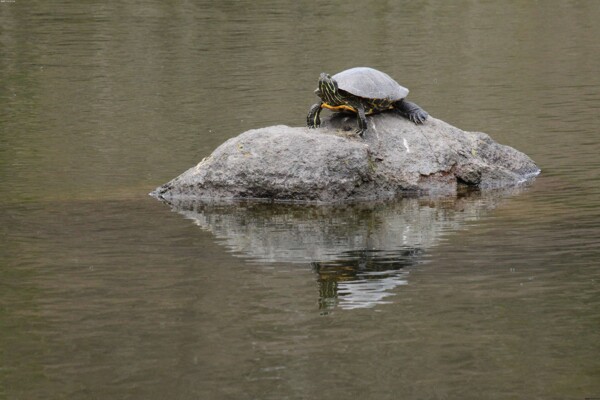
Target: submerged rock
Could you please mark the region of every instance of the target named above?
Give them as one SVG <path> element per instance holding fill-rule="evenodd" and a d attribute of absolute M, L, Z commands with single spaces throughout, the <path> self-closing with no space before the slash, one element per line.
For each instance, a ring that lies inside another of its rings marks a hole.
<path fill-rule="evenodd" d="M 312 130 L 302 127 L 274 126 L 247 131 L 225 142 L 197 165 L 160 187 L 150 194 L 163 199 L 209 199 L 263 198 L 285 201 L 308 201 L 331 202 L 388 198 L 406 194 L 455 193 L 459 184 L 463 184 L 485 189 L 518 185 L 537 175 L 541 171 L 528 156 L 510 147 L 496 143 L 485 133 L 463 131 L 431 116 L 423 125 L 417 125 L 394 114 L 384 113 L 370 117 L 368 130 L 361 139 L 352 132 L 356 126 L 355 117 L 338 114 L 323 120 L 322 128 Z"/>

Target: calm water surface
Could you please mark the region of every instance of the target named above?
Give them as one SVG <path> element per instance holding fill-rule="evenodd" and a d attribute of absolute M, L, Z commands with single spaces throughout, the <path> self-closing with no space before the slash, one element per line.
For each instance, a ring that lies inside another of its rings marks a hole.
<path fill-rule="evenodd" d="M 365 2 L 300 2 L 55 1 L 0 2 L 0 399 L 401 399 L 581 399 L 600 396 L 600 25 L 600 1 L 493 2 L 489 1 Z M 199 161 L 227 139 L 249 129 L 275 124 L 303 125 L 319 72 L 333 73 L 360 64 L 382 69 L 411 89 L 410 97 L 433 115 L 466 130 L 479 130 L 530 155 L 544 171 L 531 186 L 508 191 L 462 194 L 456 197 L 323 207 L 253 203 L 215 205 L 183 204 L 171 209 L 146 194 Z"/>

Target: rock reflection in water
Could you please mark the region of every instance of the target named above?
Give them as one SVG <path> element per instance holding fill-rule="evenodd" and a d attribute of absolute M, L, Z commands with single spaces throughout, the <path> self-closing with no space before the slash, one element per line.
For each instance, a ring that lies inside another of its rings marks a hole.
<path fill-rule="evenodd" d="M 474 192 L 448 198 L 407 198 L 388 203 L 374 203 L 319 205 L 278 204 L 255 202 L 213 203 L 187 201 L 170 204 L 173 210 L 182 214 L 204 230 L 210 232 L 235 255 L 247 258 L 250 262 L 269 263 L 277 262 L 310 264 L 317 275 L 320 288 L 320 307 L 326 309 L 334 307 L 347 308 L 369 307 L 386 302 L 396 286 L 405 285 L 410 268 L 424 261 L 427 251 L 438 243 L 443 236 L 463 228 L 466 223 L 477 219 L 509 195 L 522 189 L 516 189 L 482 193 Z"/>
<path fill-rule="evenodd" d="M 330 309 L 338 306 L 344 309 L 364 308 L 390 302 L 384 299 L 393 295 L 392 291 L 395 287 L 407 284 L 407 276 L 409 271 L 404 268 L 417 264 L 423 251 L 418 248 L 407 248 L 402 250 L 392 251 L 364 250 L 347 251 L 337 261 L 312 262 L 313 269 L 318 275 L 320 296 L 319 303 L 321 309 Z"/>

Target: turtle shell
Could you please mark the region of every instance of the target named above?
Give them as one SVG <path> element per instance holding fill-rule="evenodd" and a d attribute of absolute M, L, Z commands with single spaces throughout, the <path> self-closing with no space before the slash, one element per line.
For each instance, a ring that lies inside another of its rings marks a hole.
<path fill-rule="evenodd" d="M 336 80 L 338 84 L 338 88 L 353 95 L 369 99 L 386 99 L 394 101 L 405 98 L 408 94 L 409 90 L 399 84 L 392 78 L 388 75 L 375 69 L 366 67 L 356 67 L 341 72 L 331 77 Z"/>

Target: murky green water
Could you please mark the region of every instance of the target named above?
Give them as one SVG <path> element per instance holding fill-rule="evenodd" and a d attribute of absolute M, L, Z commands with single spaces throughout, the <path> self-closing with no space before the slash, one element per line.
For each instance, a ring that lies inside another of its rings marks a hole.
<path fill-rule="evenodd" d="M 312 2 L 34 1 L 0 1 L 0 399 L 351 399 L 581 399 L 600 396 L 600 25 L 600 3 L 594 1 L 494 2 L 480 1 L 374 2 Z M 176 213 L 146 194 L 196 163 L 225 140 L 249 129 L 272 124 L 303 125 L 319 72 L 331 72 L 366 64 L 388 72 L 411 90 L 410 98 L 435 116 L 464 129 L 481 131 L 530 155 L 544 171 L 532 186 L 515 191 L 335 207 L 260 204 L 216 205 L 189 204 Z"/>

